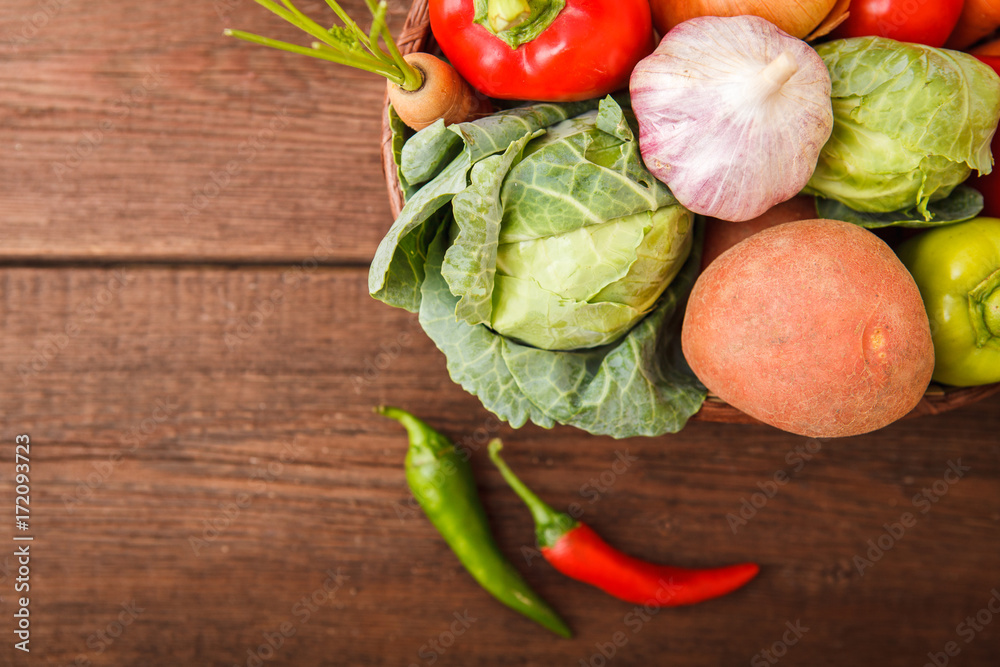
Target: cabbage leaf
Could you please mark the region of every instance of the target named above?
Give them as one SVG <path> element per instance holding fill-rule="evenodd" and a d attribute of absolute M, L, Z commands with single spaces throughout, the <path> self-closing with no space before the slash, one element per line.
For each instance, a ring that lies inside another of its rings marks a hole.
<path fill-rule="evenodd" d="M 516 428 L 531 422 L 548 429 L 558 423 L 617 438 L 677 432 L 702 405 L 707 391 L 685 365 L 678 346 L 683 303 L 698 273 L 701 234 L 692 234 L 693 218 L 643 166 L 628 112 L 610 98 L 572 104 L 538 104 L 505 110 L 486 118 L 446 127 L 440 122 L 393 146 L 401 181 L 408 189 L 406 205 L 378 247 L 369 272 L 369 291 L 375 299 L 419 313 L 420 325 L 445 355 L 451 379 L 478 397 L 484 406 Z M 530 346 L 496 332 L 498 281 L 510 281 L 527 270 L 533 288 L 550 282 L 567 288 L 573 297 L 553 297 L 552 308 L 567 307 L 579 297 L 584 305 L 632 312 L 627 317 L 595 315 L 594 328 L 608 327 L 615 341 L 586 349 L 552 351 Z M 561 241 L 588 256 L 573 256 L 581 266 L 594 266 L 590 283 L 547 260 Z M 672 261 L 667 280 L 654 279 L 653 265 L 660 269 Z M 634 292 L 653 294 L 645 301 L 630 303 Z M 617 254 L 619 267 L 601 266 Z"/>

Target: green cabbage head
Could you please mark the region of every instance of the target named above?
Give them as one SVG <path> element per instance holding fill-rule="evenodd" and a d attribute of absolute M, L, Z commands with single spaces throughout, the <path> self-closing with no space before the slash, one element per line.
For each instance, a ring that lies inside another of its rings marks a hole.
<path fill-rule="evenodd" d="M 1000 80 L 991 68 L 968 54 L 876 37 L 864 37 L 830 41 L 817 47 L 831 74 L 834 121 L 833 133 L 821 152 L 816 169 L 804 192 L 834 199 L 857 211 L 884 213 L 914 207 L 929 220 L 928 203 L 948 196 L 975 169 L 983 175 L 993 170 L 990 143 L 1000 117 Z"/>
<path fill-rule="evenodd" d="M 602 127 L 596 109 L 558 124 L 526 145 L 524 158 L 508 171 L 500 193 L 504 205 L 498 240 L 490 326 L 500 334 L 542 349 L 559 350 L 585 348 L 610 343 L 621 336 L 649 311 L 685 261 L 691 248 L 693 214 L 666 196 L 665 189 L 637 163 L 636 144 L 625 126 Z M 606 212 L 621 213 L 616 199 L 646 200 L 649 209 L 609 219 Z"/>
<path fill-rule="evenodd" d="M 630 109 L 609 98 L 562 104 L 539 103 L 502 110 L 490 116 L 445 127 L 440 121 L 409 137 L 390 109 L 393 154 L 406 203 L 376 251 L 369 271 L 369 293 L 379 301 L 419 313 L 419 324 L 446 357 L 450 378 L 480 399 L 482 405 L 516 428 L 529 421 L 546 428 L 558 423 L 617 438 L 677 432 L 702 405 L 707 391 L 683 363 L 679 343 L 681 308 L 698 272 L 702 234 L 693 217 L 643 165 Z"/>
<path fill-rule="evenodd" d="M 453 161 L 410 198 L 395 227 L 411 236 L 419 228 L 423 237 L 439 215 L 446 212 L 449 239 L 441 270 L 451 293 L 459 299 L 454 317 L 471 325 L 484 325 L 503 336 L 544 350 L 571 350 L 601 346 L 620 338 L 649 312 L 686 260 L 692 247 L 693 214 L 679 204 L 667 188 L 645 169 L 627 111 L 610 98 L 588 108 L 549 106 L 495 117 L 482 123 L 436 128 L 414 136 L 402 151 L 403 174 L 420 180 L 450 157 Z M 394 305 L 408 306 L 394 296 L 395 285 L 410 284 L 411 259 L 400 273 L 390 265 L 407 244 L 391 230 L 373 262 L 371 293 Z M 441 186 L 455 189 L 450 207 Z M 461 141 L 466 149 L 453 156 Z M 423 203 L 436 192 L 433 202 Z"/>

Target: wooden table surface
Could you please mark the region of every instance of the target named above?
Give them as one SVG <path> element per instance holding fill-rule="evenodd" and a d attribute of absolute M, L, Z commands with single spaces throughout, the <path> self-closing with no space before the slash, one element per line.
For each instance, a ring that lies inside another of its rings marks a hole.
<path fill-rule="evenodd" d="M 712 665 L 997 665 L 1000 654 L 1000 396 L 939 416 L 903 421 L 870 436 L 811 441 L 766 427 L 694 423 L 675 436 L 617 441 L 564 428 L 510 430 L 448 379 L 443 357 L 421 332 L 414 316 L 371 300 L 366 289 L 367 264 L 391 220 L 378 156 L 383 84 L 372 76 L 222 38 L 226 26 L 295 40 L 296 33 L 249 0 L 79 2 L 72 0 L 2 0 L 0 15 L 0 414 L 2 498 L 13 510 L 16 435 L 30 435 L 29 530 L 17 530 L 12 510 L 0 535 L 8 544 L 0 552 L 0 664 L 23 665 Z M 412 502 L 401 468 L 407 440 L 397 424 L 371 414 L 380 402 L 405 406 L 474 450 L 472 462 L 499 542 L 529 580 L 563 614 L 578 634 L 560 640 L 494 601 L 473 582 Z M 562 577 L 533 554 L 530 516 L 487 461 L 484 442 L 503 436 L 509 463 L 556 508 L 578 503 L 585 519 L 613 544 L 646 559 L 697 567 L 755 559 L 763 567 L 759 578 L 734 595 L 695 607 L 649 612 Z M 29 654 L 16 649 L 19 597 L 29 597 Z M 391 26 L 401 27 L 407 4 L 390 3 Z M 361 17 L 363 2 L 343 4 Z"/>

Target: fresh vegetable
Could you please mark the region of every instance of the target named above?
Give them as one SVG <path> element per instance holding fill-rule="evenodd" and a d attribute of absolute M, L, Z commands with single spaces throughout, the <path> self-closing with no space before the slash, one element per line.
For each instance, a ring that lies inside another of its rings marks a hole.
<path fill-rule="evenodd" d="M 517 478 L 500 456 L 501 442 L 493 439 L 489 445 L 489 455 L 507 482 L 528 507 L 535 522 L 538 547 L 547 561 L 566 576 L 593 585 L 613 596 L 629 602 L 656 607 L 665 607 L 695 604 L 727 594 L 745 585 L 759 573 L 759 566 L 752 562 L 711 569 L 692 569 L 656 564 L 640 560 L 616 550 L 608 544 L 590 527 L 574 519 L 568 514 L 554 511 Z"/>
<path fill-rule="evenodd" d="M 751 15 L 764 18 L 788 34 L 801 39 L 813 32 L 835 7 L 835 0 L 780 0 L 768 2 L 762 2 L 758 0 L 649 0 L 652 7 L 654 24 L 659 32 L 664 35 L 679 24 L 693 18 L 713 16 L 728 17 Z"/>
<path fill-rule="evenodd" d="M 380 414 L 400 422 L 409 434 L 409 445 L 405 462 L 406 476 L 410 489 L 427 516 L 465 567 L 481 586 L 501 602 L 559 635 L 568 638 L 572 636 L 571 630 L 552 608 L 533 591 L 514 567 L 502 554 L 491 533 L 485 511 L 479 499 L 468 459 L 455 448 L 452 442 L 413 415 L 398 408 L 381 406 L 376 411 Z"/>
<path fill-rule="evenodd" d="M 430 0 L 429 11 L 432 31 L 444 55 L 474 87 L 491 97 L 505 99 L 566 102 L 599 97 L 626 87 L 631 70 L 655 45 L 648 0 Z"/>
<path fill-rule="evenodd" d="M 804 42 L 786 35 L 766 20 L 751 15 L 728 18 L 710 17 L 690 19 L 667 34 L 652 55 L 640 61 L 629 83 L 633 106 L 641 129 L 640 146 L 647 168 L 668 185 L 680 203 L 694 212 L 731 221 L 749 220 L 798 193 L 808 182 L 821 149 L 829 136 L 833 123 L 830 98 L 830 79 L 822 59 Z"/>
<path fill-rule="evenodd" d="M 904 209 L 887 212 L 857 211 L 834 199 L 816 198 L 816 210 L 818 217 L 846 221 L 870 229 L 890 227 L 902 227 L 911 228 L 930 227 L 972 219 L 983 210 L 983 196 L 974 188 L 962 184 L 955 187 L 947 197 L 930 201 L 923 211 L 916 203 Z"/>
<path fill-rule="evenodd" d="M 948 39 L 946 47 L 956 49 L 964 49 L 987 37 L 1000 27 L 1000 2 L 996 0 L 965 0 L 963 8 L 956 26 Z"/>
<path fill-rule="evenodd" d="M 805 196 L 796 196 L 791 199 L 776 205 L 757 217 L 744 222 L 734 222 L 711 218 L 705 218 L 705 237 L 701 263 L 702 271 L 717 257 L 734 245 L 760 231 L 787 222 L 816 218 L 816 204 L 814 198 Z"/>
<path fill-rule="evenodd" d="M 224 34 L 262 45 L 326 60 L 378 74 L 386 78 L 389 98 L 400 119 L 411 128 L 419 130 L 439 119 L 451 124 L 490 113 L 492 105 L 486 98 L 476 92 L 447 64 L 430 54 L 420 53 L 401 55 L 385 23 L 386 1 L 365 0 L 374 18 L 370 29 L 366 34 L 334 0 L 326 0 L 343 25 L 324 28 L 305 15 L 288 0 L 254 0 L 259 4 L 316 39 L 309 48 L 237 30 L 225 30 Z"/>
<path fill-rule="evenodd" d="M 972 176 L 966 183 L 981 193 L 985 201 L 981 212 L 985 216 L 1000 217 L 1000 170 L 995 169 L 988 174 Z M 977 52 L 975 57 L 992 68 L 1000 76 L 1000 42 L 997 42 L 997 55 L 990 55 Z M 991 144 L 991 151 L 995 161 L 1000 151 L 1000 132 L 996 132 L 993 137 Z"/>
<path fill-rule="evenodd" d="M 541 237 L 535 219 L 513 215 L 501 230 L 497 250 L 490 327 L 502 336 L 545 350 L 590 348 L 616 341 L 649 311 L 686 261 L 692 244 L 693 215 L 676 204 L 592 224 L 590 220 L 576 219 L 576 227 L 565 231 L 553 225 L 547 229 L 555 233 Z M 529 158 L 510 171 L 509 178 L 528 180 L 539 165 Z"/>
<path fill-rule="evenodd" d="M 670 320 L 697 273 L 699 244 L 689 247 L 691 216 L 643 166 L 627 111 L 607 97 L 592 114 L 596 100 L 566 105 L 541 104 L 511 109 L 467 124 L 431 126 L 408 140 L 400 152 L 401 174 L 412 194 L 375 253 L 369 276 L 369 293 L 386 303 L 419 312 L 422 328 L 446 355 L 451 378 L 481 399 L 483 405 L 516 428 L 529 420 L 547 428 L 558 422 L 617 437 L 677 431 L 701 406 L 705 391 L 693 376 L 674 365 L 669 351 L 677 344 Z M 530 255 L 546 255 L 548 264 L 538 283 L 510 288 L 505 283 L 515 280 Z M 545 335 L 560 347 L 606 343 L 595 348 L 551 352 L 516 341 Z M 565 290 L 565 301 L 544 293 L 541 282 Z M 663 292 L 647 314 L 645 306 L 654 290 Z M 662 289 L 681 262 L 681 271 Z"/>
<path fill-rule="evenodd" d="M 470 325 L 487 325 L 502 336 L 540 349 L 563 350 L 593 347 L 613 342 L 634 326 L 651 308 L 686 260 L 691 246 L 693 218 L 642 166 L 632 132 L 620 107 L 609 100 L 601 113 L 594 109 L 552 125 L 542 136 L 525 135 L 501 156 L 490 158 L 470 173 L 470 186 L 456 195 L 452 208 L 456 221 L 453 243 L 444 257 L 443 276 L 453 294 L 461 299 L 454 315 Z"/>
<path fill-rule="evenodd" d="M 848 17 L 831 35 L 836 38 L 875 36 L 890 38 L 898 41 L 918 43 L 934 47 L 942 47 L 957 24 L 965 0 L 922 0 L 918 2 L 911 0 L 851 0 Z"/>
<path fill-rule="evenodd" d="M 996 39 L 994 40 L 985 42 L 969 50 L 969 53 L 977 56 L 984 62 L 993 66 L 995 71 L 997 71 L 997 67 L 988 59 L 981 57 L 982 56 L 1000 56 L 1000 39 Z"/>
<path fill-rule="evenodd" d="M 935 359 L 933 380 L 958 387 L 1000 382 L 1000 218 L 982 217 L 969 221 L 932 229 L 904 242 L 897 250 L 900 259 L 913 276 L 919 289 L 930 320 Z"/>
<path fill-rule="evenodd" d="M 837 200 L 858 212 L 888 212 L 916 207 L 925 220 L 930 219 L 929 202 L 945 197 L 974 170 L 988 174 L 992 169 L 990 142 L 1000 116 L 1000 90 L 995 72 L 968 54 L 875 37 L 834 40 L 816 48 L 831 72 L 834 121 L 833 134 L 821 151 L 815 172 L 803 192 Z"/>
<path fill-rule="evenodd" d="M 699 379 L 719 397 L 754 418 L 787 431 L 811 437 L 841 437 L 874 431 L 906 415 L 923 398 L 935 361 L 927 315 L 912 277 L 886 244 L 870 232 L 849 223 L 824 219 L 784 223 L 753 235 L 718 257 L 700 276 L 691 293 L 683 322 L 682 341 L 684 356 Z"/>
<path fill-rule="evenodd" d="M 812 42 L 828 35 L 849 17 L 850 11 L 851 0 L 837 0 L 830 12 L 817 27 L 808 35 L 804 39 L 807 41 Z"/>

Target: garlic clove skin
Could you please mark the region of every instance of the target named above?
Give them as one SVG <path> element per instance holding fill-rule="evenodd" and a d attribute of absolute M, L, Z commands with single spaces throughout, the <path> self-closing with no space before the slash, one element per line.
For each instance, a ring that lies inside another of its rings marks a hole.
<path fill-rule="evenodd" d="M 833 127 L 830 76 L 822 59 L 809 45 L 756 16 L 694 18 L 679 25 L 665 35 L 655 52 L 639 63 L 631 75 L 630 90 L 633 108 L 640 127 L 640 151 L 648 169 L 669 187 L 680 203 L 694 212 L 730 221 L 746 221 L 799 193 L 807 183 Z"/>

